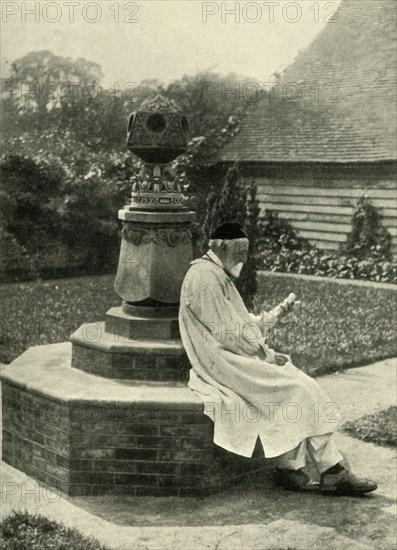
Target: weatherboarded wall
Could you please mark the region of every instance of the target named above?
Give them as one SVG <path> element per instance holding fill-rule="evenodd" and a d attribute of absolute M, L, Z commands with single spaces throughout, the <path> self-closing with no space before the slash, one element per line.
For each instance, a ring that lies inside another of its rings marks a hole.
<path fill-rule="evenodd" d="M 381 213 L 383 222 L 393 237 L 393 254 L 397 256 L 397 164 L 393 162 L 354 164 L 298 164 L 292 163 L 274 164 L 262 163 L 240 165 L 243 178 L 254 179 L 258 186 L 258 196 L 262 210 L 271 209 L 279 212 L 280 217 L 289 220 L 302 236 L 326 250 L 332 250 L 345 240 L 351 229 L 351 220 L 358 197 L 366 194 Z"/>

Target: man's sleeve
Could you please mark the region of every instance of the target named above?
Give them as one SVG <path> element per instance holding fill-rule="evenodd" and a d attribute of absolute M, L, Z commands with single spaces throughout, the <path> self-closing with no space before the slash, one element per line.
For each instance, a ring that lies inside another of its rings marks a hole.
<path fill-rule="evenodd" d="M 237 354 L 249 356 L 256 355 L 261 348 L 259 342 L 261 335 L 258 330 L 253 330 L 255 327 L 255 321 L 248 322 L 240 317 L 233 306 L 232 302 L 228 298 L 222 284 L 218 281 L 205 282 L 197 280 L 195 292 L 192 288 L 189 297 L 189 305 L 188 305 L 200 326 L 202 340 L 204 344 L 211 338 L 215 339 L 226 349 Z"/>
<path fill-rule="evenodd" d="M 270 312 L 264 312 L 263 318 L 261 315 L 256 315 L 252 313 L 249 313 L 251 319 L 258 327 L 264 337 L 266 337 L 269 331 L 274 327 L 277 322 L 277 317 Z"/>

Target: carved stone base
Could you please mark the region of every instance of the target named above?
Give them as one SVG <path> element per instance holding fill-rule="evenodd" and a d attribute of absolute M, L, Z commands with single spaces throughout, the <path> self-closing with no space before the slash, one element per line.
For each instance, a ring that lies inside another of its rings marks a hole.
<path fill-rule="evenodd" d="M 150 299 L 165 304 L 179 304 L 181 284 L 193 258 L 190 225 L 195 213 L 185 210 L 170 212 L 160 212 L 130 211 L 131 207 L 127 206 L 119 212 L 119 218 L 123 221 L 122 240 L 118 268 L 115 283 L 115 291 L 126 303 L 135 303 Z"/>

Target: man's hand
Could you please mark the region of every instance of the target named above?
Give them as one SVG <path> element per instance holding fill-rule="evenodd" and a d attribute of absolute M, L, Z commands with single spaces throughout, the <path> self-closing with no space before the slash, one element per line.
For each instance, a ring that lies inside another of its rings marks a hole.
<path fill-rule="evenodd" d="M 276 308 L 275 307 L 276 311 L 279 307 L 280 310 L 279 317 L 283 317 L 288 314 L 293 310 L 299 310 L 302 303 L 301 301 L 291 300 L 286 299 L 286 300 Z"/>
<path fill-rule="evenodd" d="M 301 306 L 302 303 L 303 302 L 294 300 L 294 301 L 283 306 L 286 310 L 286 313 L 288 313 L 293 310 L 299 310 Z"/>
<path fill-rule="evenodd" d="M 290 359 L 286 356 L 285 355 L 276 353 L 275 356 L 275 360 L 277 365 L 280 366 L 284 366 L 289 360 Z"/>
<path fill-rule="evenodd" d="M 290 312 L 294 309 L 295 305 L 296 302 L 285 302 L 280 306 L 282 309 L 284 314 L 286 314 Z"/>
<path fill-rule="evenodd" d="M 261 322 L 267 329 L 272 328 L 278 321 L 278 315 L 272 312 L 268 312 L 262 311 L 260 317 Z"/>

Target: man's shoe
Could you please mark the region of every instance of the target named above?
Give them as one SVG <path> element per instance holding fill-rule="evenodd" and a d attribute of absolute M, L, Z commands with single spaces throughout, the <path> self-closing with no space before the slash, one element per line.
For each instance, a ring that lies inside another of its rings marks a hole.
<path fill-rule="evenodd" d="M 312 480 L 301 470 L 293 470 L 283 469 L 277 468 L 275 472 L 275 480 L 278 485 L 286 489 L 294 491 L 317 491 L 319 487 L 319 483 Z"/>
<path fill-rule="evenodd" d="M 361 495 L 376 490 L 378 487 L 376 483 L 366 478 L 358 478 L 346 469 L 344 469 L 340 472 L 335 474 L 328 473 L 326 472 L 322 474 L 319 488 L 322 493 L 329 493 L 339 495 Z"/>

